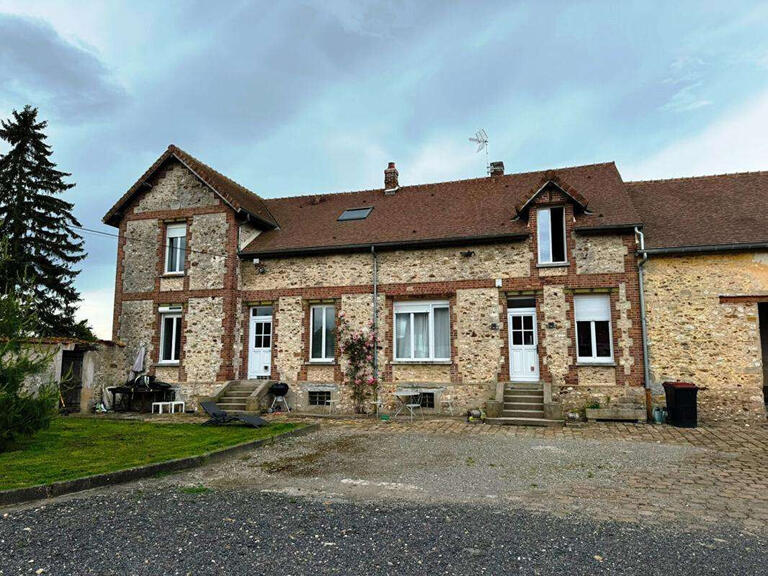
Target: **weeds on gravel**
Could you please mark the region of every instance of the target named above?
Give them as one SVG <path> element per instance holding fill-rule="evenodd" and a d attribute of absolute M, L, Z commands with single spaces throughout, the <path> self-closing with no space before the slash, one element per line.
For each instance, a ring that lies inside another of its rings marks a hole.
<path fill-rule="evenodd" d="M 186 494 L 196 495 L 205 494 L 213 491 L 212 489 L 207 487 L 203 485 L 194 485 L 192 486 L 185 486 L 180 488 L 180 491 Z"/>

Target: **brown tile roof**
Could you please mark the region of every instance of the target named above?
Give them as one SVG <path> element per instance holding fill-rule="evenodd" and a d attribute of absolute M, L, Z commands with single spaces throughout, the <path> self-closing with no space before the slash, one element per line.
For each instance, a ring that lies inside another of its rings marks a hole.
<path fill-rule="evenodd" d="M 400 187 L 394 195 L 388 196 L 380 189 L 320 195 L 264 199 L 280 228 L 262 233 L 243 250 L 243 254 L 254 255 L 307 252 L 311 250 L 361 248 L 375 244 L 379 246 L 429 242 L 433 243 L 526 235 L 530 232 L 524 219 L 515 220 L 516 206 L 521 206 L 548 181 L 554 181 L 580 202 L 587 203 L 590 213 L 579 217 L 579 228 L 600 228 L 625 227 L 638 224 L 639 220 L 614 163 L 605 163 L 551 170 L 439 183 Z M 338 218 L 345 209 L 374 207 L 366 220 L 338 222 Z"/>
<path fill-rule="evenodd" d="M 677 248 L 699 246 L 721 246 L 733 244 L 768 243 L 768 172 L 755 172 L 649 181 L 627 182 L 627 188 L 643 223 L 647 249 Z"/>
<path fill-rule="evenodd" d="M 167 149 L 106 214 L 103 219 L 106 224 L 117 225 L 122 216 L 121 210 L 140 190 L 144 182 L 164 163 L 171 158 L 175 158 L 195 173 L 201 181 L 209 187 L 237 211 L 243 211 L 256 218 L 263 225 L 270 228 L 277 226 L 276 222 L 261 198 L 255 194 L 174 145 L 170 145 Z"/>

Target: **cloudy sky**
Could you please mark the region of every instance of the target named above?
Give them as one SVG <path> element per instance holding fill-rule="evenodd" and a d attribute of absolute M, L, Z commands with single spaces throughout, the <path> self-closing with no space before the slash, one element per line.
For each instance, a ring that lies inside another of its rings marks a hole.
<path fill-rule="evenodd" d="M 97 2 L 0 0 L 0 116 L 32 103 L 49 122 L 49 136 L 59 168 L 70 172 L 77 186 L 68 194 L 83 225 L 103 229 L 102 214 L 172 142 L 265 197 L 378 187 L 387 161 L 397 161 L 402 184 L 483 176 L 484 160 L 467 140 L 479 127 L 489 132 L 491 160 L 504 160 L 508 172 L 615 160 L 625 180 L 768 169 L 768 5 L 764 2 L 518 2 L 387 2 L 347 1 Z M 104 338 L 110 335 L 116 240 L 88 235 L 88 258 L 77 281 L 85 299 L 80 312 Z"/>

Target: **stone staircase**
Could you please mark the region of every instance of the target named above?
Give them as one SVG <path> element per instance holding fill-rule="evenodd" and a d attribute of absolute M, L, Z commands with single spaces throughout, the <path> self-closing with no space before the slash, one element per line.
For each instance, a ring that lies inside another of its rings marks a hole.
<path fill-rule="evenodd" d="M 240 411 L 246 411 L 246 403 L 249 396 L 259 387 L 264 383 L 262 380 L 242 380 L 230 382 L 216 400 L 217 405 L 224 410 L 237 412 Z"/>
<path fill-rule="evenodd" d="M 542 384 L 534 382 L 530 383 L 509 383 L 504 385 L 503 408 L 501 417 L 493 418 L 486 418 L 486 423 L 497 425 L 540 426 L 562 426 L 563 422 L 559 420 L 545 419 L 544 402 L 544 393 Z"/>

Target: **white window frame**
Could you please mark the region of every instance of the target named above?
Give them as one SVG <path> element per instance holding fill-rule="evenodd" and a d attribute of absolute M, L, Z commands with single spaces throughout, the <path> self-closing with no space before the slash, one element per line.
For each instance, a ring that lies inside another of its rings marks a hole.
<path fill-rule="evenodd" d="M 575 344 L 577 356 L 577 363 L 584 364 L 614 364 L 614 349 L 612 320 L 610 295 L 606 294 L 593 295 L 574 295 L 574 317 L 575 333 L 576 339 Z M 596 356 L 597 349 L 595 323 L 601 321 L 608 321 L 608 326 L 610 354 L 608 357 L 603 356 Z M 581 356 L 579 353 L 579 322 L 589 322 L 592 352 L 593 356 Z M 605 312 L 596 314 L 587 312 L 587 313 L 579 311 L 578 301 L 586 302 L 591 299 L 596 301 L 598 299 L 607 301 L 607 307 L 601 304 L 601 307 L 605 307 L 607 311 L 607 319 Z"/>
<path fill-rule="evenodd" d="M 175 345 L 176 338 L 181 338 L 181 322 L 182 312 L 180 308 L 170 307 L 161 307 L 159 310 L 161 327 L 158 365 L 179 365 L 181 359 L 172 357 L 175 355 Z M 172 358 L 163 358 L 167 333 L 166 335 L 165 320 L 168 318 L 178 319 L 172 323 L 172 332 L 170 336 L 172 339 L 171 354 Z M 179 345 L 179 354 L 181 351 L 181 345 Z"/>
<path fill-rule="evenodd" d="M 450 306 L 448 301 L 407 301 L 405 302 L 395 302 L 393 308 L 393 357 L 396 362 L 430 363 L 439 362 L 450 362 L 450 335 Z M 448 309 L 449 327 L 449 357 L 435 357 L 435 337 L 434 310 L 438 308 Z M 429 347 L 428 358 L 415 358 L 415 340 L 413 336 L 414 324 L 414 313 L 424 313 L 428 314 L 428 325 Z M 397 315 L 410 313 L 409 329 L 410 333 L 410 357 L 397 357 Z"/>
<path fill-rule="evenodd" d="M 334 304 L 320 304 L 310 306 L 310 328 L 309 351 L 309 363 L 331 363 L 335 362 L 335 356 L 331 357 L 325 357 L 327 340 L 326 333 L 326 309 L 332 309 L 335 317 L 336 312 Z M 321 331 L 321 350 L 322 356 L 318 358 L 313 357 L 314 329 L 314 309 L 323 309 L 322 318 L 323 325 Z M 334 355 L 337 348 L 334 345 Z"/>
<path fill-rule="evenodd" d="M 168 275 L 184 275 L 186 252 L 186 244 L 184 251 L 179 247 L 176 248 L 176 261 L 177 265 L 180 269 L 173 270 L 169 269 L 170 261 L 169 255 L 170 251 L 171 238 L 186 237 L 186 231 L 187 227 L 186 223 L 175 223 L 166 225 L 165 252 L 164 259 L 165 257 L 164 273 Z"/>
<path fill-rule="evenodd" d="M 537 209 L 537 241 L 538 263 L 544 265 L 551 266 L 568 265 L 568 257 L 566 227 L 566 211 L 564 206 L 551 206 Z M 564 260 L 560 261 L 556 261 L 552 260 L 553 248 L 552 225 L 551 212 L 552 208 L 563 208 L 563 248 Z M 548 260 L 543 257 L 541 237 L 542 237 L 542 228 L 541 226 L 542 216 L 546 212 L 549 231 L 549 238 L 550 254 Z"/>

